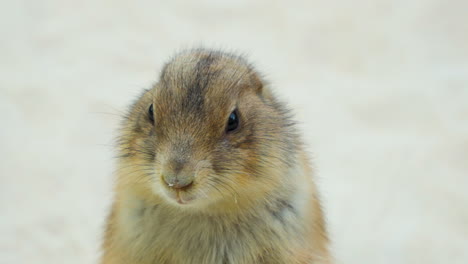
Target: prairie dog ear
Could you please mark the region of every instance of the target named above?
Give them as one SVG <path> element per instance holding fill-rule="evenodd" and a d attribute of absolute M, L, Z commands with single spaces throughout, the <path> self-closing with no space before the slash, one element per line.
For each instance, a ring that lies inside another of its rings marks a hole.
<path fill-rule="evenodd" d="M 258 73 L 252 70 L 250 78 L 251 85 L 256 93 L 259 95 L 261 95 L 262 94 L 264 89 L 263 88 L 264 84 L 262 79 L 260 77 Z"/>

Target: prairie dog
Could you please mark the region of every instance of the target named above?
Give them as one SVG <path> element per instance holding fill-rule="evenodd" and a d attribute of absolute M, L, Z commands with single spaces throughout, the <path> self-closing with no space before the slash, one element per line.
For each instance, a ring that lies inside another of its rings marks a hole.
<path fill-rule="evenodd" d="M 202 48 L 179 53 L 164 66 L 158 81 L 151 89 L 145 91 L 132 106 L 121 127 L 118 148 L 119 155 L 114 203 L 108 219 L 103 246 L 102 264 L 251 264 L 255 263 L 276 264 L 302 264 L 331 263 L 327 247 L 328 241 L 322 213 L 312 172 L 301 141 L 287 108 L 276 99 L 258 72 L 241 56 Z"/>

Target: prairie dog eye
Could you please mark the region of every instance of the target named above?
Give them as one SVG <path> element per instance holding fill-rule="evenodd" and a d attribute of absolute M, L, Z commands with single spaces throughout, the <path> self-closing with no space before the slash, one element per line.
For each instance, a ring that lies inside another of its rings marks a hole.
<path fill-rule="evenodd" d="M 154 115 L 153 108 L 153 104 L 151 104 L 148 110 L 148 117 L 152 124 L 153 123 L 154 125 Z"/>
<path fill-rule="evenodd" d="M 238 113 L 237 109 L 233 111 L 229 116 L 226 128 L 226 132 L 229 133 L 235 131 L 239 126 L 239 120 Z"/>

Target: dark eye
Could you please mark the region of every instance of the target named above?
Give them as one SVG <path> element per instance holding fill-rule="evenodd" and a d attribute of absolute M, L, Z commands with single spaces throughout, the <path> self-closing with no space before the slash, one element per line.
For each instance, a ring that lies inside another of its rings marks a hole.
<path fill-rule="evenodd" d="M 234 110 L 230 115 L 228 119 L 228 120 L 226 128 L 226 132 L 228 133 L 233 131 L 237 129 L 239 125 L 239 121 L 238 114 L 237 110 Z"/>
<path fill-rule="evenodd" d="M 151 122 L 154 123 L 154 115 L 153 108 L 153 104 L 151 104 L 148 110 L 148 116 Z"/>

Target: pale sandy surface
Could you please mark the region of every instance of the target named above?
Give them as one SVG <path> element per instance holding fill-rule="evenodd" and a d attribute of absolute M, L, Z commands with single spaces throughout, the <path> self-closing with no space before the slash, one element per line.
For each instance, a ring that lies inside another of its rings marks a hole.
<path fill-rule="evenodd" d="M 278 92 L 295 110 L 313 155 L 338 263 L 468 264 L 468 1 L 421 0 L 407 1 L 213 1 L 173 1 L 163 4 L 135 1 L 3 1 L 0 7 L 0 263 L 96 263 L 101 230 L 111 196 L 110 190 L 114 159 L 111 146 L 121 111 L 145 88 L 155 81 L 162 64 L 174 51 L 200 44 L 245 52 L 268 77 Z"/>

